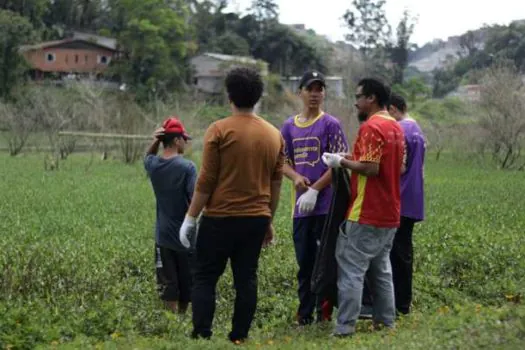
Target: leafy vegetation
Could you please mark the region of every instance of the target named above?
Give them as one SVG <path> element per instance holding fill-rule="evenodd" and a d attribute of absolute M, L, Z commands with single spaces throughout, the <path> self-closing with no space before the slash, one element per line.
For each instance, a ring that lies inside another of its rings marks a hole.
<path fill-rule="evenodd" d="M 180 90 L 192 81 L 192 70 L 188 61 L 194 54 L 210 51 L 227 54 L 250 56 L 267 61 L 272 72 L 284 75 L 301 75 L 308 67 L 326 71 L 329 52 L 322 52 L 318 46 L 278 21 L 278 7 L 273 0 L 255 1 L 246 15 L 226 11 L 229 1 L 195 0 L 191 1 L 165 0 L 25 0 L 22 7 L 18 1 L 5 1 L 0 4 L 0 25 L 6 35 L 0 43 L 4 57 L 0 56 L 0 72 L 15 72 L 13 65 L 20 60 L 16 53 L 20 45 L 36 41 L 61 39 L 68 36 L 72 30 L 86 31 L 116 38 L 121 54 L 108 76 L 125 84 L 140 101 L 151 101 L 157 98 L 165 98 L 174 91 Z M 8 87 L 21 80 L 3 79 L 4 87 Z M 0 90 L 0 98 L 8 96 L 5 88 Z"/>
<path fill-rule="evenodd" d="M 29 155 L 16 157 L 0 156 L 0 175 L 5 181 L 0 182 L 0 229 L 2 233 L 0 263 L 0 348 L 20 349 L 57 347 L 72 348 L 229 348 L 226 338 L 231 316 L 230 306 L 234 295 L 229 271 L 218 285 L 218 306 L 214 326 L 217 332 L 213 342 L 193 342 L 187 337 L 191 324 L 189 317 L 182 319 L 163 310 L 155 291 L 153 252 L 154 196 L 140 164 L 126 166 L 116 161 L 92 161 L 84 155 L 72 154 L 62 165 L 59 171 L 45 172 L 39 165 L 40 157 Z M 276 222 L 278 243 L 262 253 L 259 276 L 259 305 L 249 346 L 255 348 L 277 346 L 281 348 L 385 348 L 478 348 L 482 346 L 501 348 L 518 348 L 525 340 L 525 309 L 521 303 L 525 288 L 525 242 L 522 234 L 525 182 L 521 173 L 481 169 L 473 162 L 457 162 L 446 153 L 438 163 L 429 157 L 426 169 L 426 220 L 415 228 L 415 269 L 414 314 L 400 320 L 396 332 L 370 332 L 370 322 L 360 322 L 358 336 L 347 340 L 331 339 L 331 325 L 315 325 L 299 331 L 293 325 L 297 303 L 295 275 L 297 271 L 291 237 L 289 181 L 284 188 Z"/>
<path fill-rule="evenodd" d="M 460 43 L 461 49 L 459 53 L 460 57 L 457 61 L 435 71 L 434 74 L 433 93 L 434 97 L 442 97 L 454 89 L 461 84 L 480 84 L 483 78 L 481 72 L 486 68 L 498 66 L 503 62 L 510 61 L 515 67 L 519 74 L 525 74 L 525 23 L 522 21 L 516 21 L 507 26 L 499 25 L 487 26 L 481 29 L 476 32 L 470 31 L 464 34 L 460 38 Z"/>
<path fill-rule="evenodd" d="M 25 18 L 11 11 L 0 11 L 0 31 L 2 34 L 0 38 L 0 97 L 9 98 L 13 89 L 18 82 L 22 79 L 25 68 L 25 62 L 18 57 L 18 52 L 21 45 L 26 43 L 32 39 L 33 32 L 33 28 L 30 22 Z"/>

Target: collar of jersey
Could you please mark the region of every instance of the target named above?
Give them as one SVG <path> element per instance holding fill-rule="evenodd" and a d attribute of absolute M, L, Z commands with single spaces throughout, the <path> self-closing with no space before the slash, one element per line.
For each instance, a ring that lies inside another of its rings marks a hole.
<path fill-rule="evenodd" d="M 394 121 L 396 121 L 395 119 L 388 114 L 388 112 L 384 111 L 382 111 L 375 114 L 370 118 L 376 117 L 382 117 L 382 118 Z"/>
<path fill-rule="evenodd" d="M 316 122 L 324 115 L 324 111 L 320 111 L 322 112 L 317 116 L 316 117 L 305 122 L 302 122 L 299 120 L 300 114 L 296 115 L 294 118 L 294 122 L 295 126 L 302 128 L 306 128 L 312 125 Z"/>

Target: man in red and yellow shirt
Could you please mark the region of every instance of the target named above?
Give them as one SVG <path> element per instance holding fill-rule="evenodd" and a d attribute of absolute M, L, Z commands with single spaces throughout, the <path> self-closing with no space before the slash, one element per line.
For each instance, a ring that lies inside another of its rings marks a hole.
<path fill-rule="evenodd" d="M 325 153 L 322 158 L 328 167 L 343 167 L 351 170 L 351 198 L 347 220 L 341 227 L 336 248 L 336 257 L 338 264 L 338 310 L 337 323 L 334 335 L 341 336 L 353 335 L 360 311 L 364 279 L 367 272 L 375 291 L 373 319 L 375 323 L 380 323 L 388 327 L 394 327 L 395 317 L 394 297 L 391 266 L 389 256 L 395 233 L 400 221 L 400 178 L 404 165 L 404 136 L 401 128 L 395 119 L 391 117 L 385 109 L 390 98 L 390 89 L 377 79 L 364 79 L 359 82 L 356 96 L 356 106 L 361 124 L 351 157 L 345 157 L 341 154 Z"/>

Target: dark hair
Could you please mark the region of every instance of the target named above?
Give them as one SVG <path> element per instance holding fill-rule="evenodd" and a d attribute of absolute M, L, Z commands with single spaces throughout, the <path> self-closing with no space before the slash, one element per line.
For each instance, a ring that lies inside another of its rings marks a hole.
<path fill-rule="evenodd" d="M 391 91 L 389 87 L 378 79 L 370 78 L 365 78 L 360 81 L 357 85 L 362 87 L 362 93 L 368 97 L 373 95 L 376 97 L 377 103 L 381 108 L 385 107 L 388 103 L 390 98 Z"/>
<path fill-rule="evenodd" d="M 162 142 L 164 148 L 169 147 L 171 147 L 175 141 L 175 139 L 182 138 L 183 138 L 182 134 L 174 133 L 167 133 L 161 138 L 161 142 Z"/>
<path fill-rule="evenodd" d="M 394 93 L 392 93 L 388 104 L 389 106 L 393 106 L 395 107 L 402 112 L 406 112 L 407 108 L 407 105 L 405 100 L 401 95 Z"/>
<path fill-rule="evenodd" d="M 264 85 L 261 76 L 256 70 L 249 68 L 234 68 L 226 75 L 225 83 L 229 99 L 230 99 L 237 108 L 246 109 L 252 109 L 262 96 Z"/>

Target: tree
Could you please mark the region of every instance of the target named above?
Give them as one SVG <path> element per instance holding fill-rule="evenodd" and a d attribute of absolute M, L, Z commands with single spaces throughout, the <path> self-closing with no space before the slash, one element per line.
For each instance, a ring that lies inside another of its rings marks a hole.
<path fill-rule="evenodd" d="M 410 38 L 413 33 L 415 24 L 415 19 L 411 17 L 409 12 L 405 9 L 403 16 L 398 25 L 396 33 L 397 35 L 395 44 L 391 49 L 391 60 L 393 64 L 393 84 L 403 84 L 404 80 L 404 72 L 408 64 L 408 59 L 409 53 L 415 46 L 410 44 Z"/>
<path fill-rule="evenodd" d="M 460 47 L 461 49 L 459 53 L 461 57 L 470 57 L 474 55 L 478 50 L 478 48 L 476 44 L 476 38 L 474 32 L 469 30 L 464 34 L 460 36 Z"/>
<path fill-rule="evenodd" d="M 30 134 L 34 131 L 35 125 L 34 119 L 32 117 L 32 113 L 27 113 L 28 108 L 20 108 L 20 106 L 12 104 L 6 104 L 0 103 L 0 128 L 4 130 L 3 136 L 7 142 L 10 156 L 15 156 L 21 152 L 26 143 Z"/>
<path fill-rule="evenodd" d="M 279 13 L 279 7 L 274 0 L 253 0 L 251 8 L 247 9 L 253 14 L 257 21 L 261 22 L 270 21 L 278 21 Z"/>
<path fill-rule="evenodd" d="M 60 25 L 66 28 L 73 28 L 85 30 L 88 29 L 94 30 L 99 29 L 104 19 L 104 12 L 106 9 L 104 6 L 107 1 L 101 0 L 53 0 L 51 3 L 45 17 L 45 22 L 49 25 Z"/>
<path fill-rule="evenodd" d="M 6 10 L 0 10 L 0 44 L 0 98 L 8 98 L 12 90 L 21 79 L 26 67 L 25 62 L 19 53 L 20 46 L 30 42 L 33 36 L 33 28 L 30 22 L 25 18 L 13 12 Z"/>
<path fill-rule="evenodd" d="M 392 86 L 392 90 L 397 93 L 401 95 L 406 99 L 408 104 L 411 109 L 415 108 L 421 103 L 427 100 L 431 95 L 431 89 L 427 85 L 422 78 L 412 78 L 401 84 L 395 84 Z"/>
<path fill-rule="evenodd" d="M 250 51 L 252 56 L 259 36 L 259 23 L 254 15 L 248 14 L 239 19 L 235 24 L 234 30 L 237 34 L 245 39 L 248 43 L 250 47 Z"/>
<path fill-rule="evenodd" d="M 306 42 L 306 40 L 295 33 L 289 28 L 278 23 L 273 23 L 258 39 L 252 49 L 252 53 L 254 57 L 264 60 L 269 63 L 271 71 L 282 75 L 302 75 L 306 69 L 317 69 L 322 71 L 326 71 L 326 66 L 323 61 L 316 48 Z"/>
<path fill-rule="evenodd" d="M 365 56 L 371 54 L 372 50 L 380 47 L 384 47 L 389 43 L 390 39 L 391 29 L 386 18 L 384 7 L 386 0 L 353 0 L 352 5 L 353 9 L 345 11 L 343 18 L 350 32 L 346 36 L 346 40 L 362 51 Z"/>
<path fill-rule="evenodd" d="M 189 23 L 194 35 L 199 52 L 212 51 L 217 51 L 217 40 L 228 28 L 231 24 L 230 21 L 236 22 L 238 17 L 235 13 L 233 19 L 222 13 L 222 12 L 226 6 L 226 1 L 214 1 L 206 0 L 202 1 L 192 0 L 189 6 L 190 15 L 189 16 Z"/>
<path fill-rule="evenodd" d="M 421 123 L 429 144 L 429 149 L 436 151 L 436 160 L 439 160 L 441 153 L 444 149 L 452 146 L 452 142 L 455 137 L 455 132 L 459 127 L 459 120 L 465 119 L 466 111 L 466 107 L 459 99 L 451 98 L 446 99 L 428 99 L 420 102 L 414 106 L 409 106 L 409 113 L 420 118 Z M 413 84 L 417 86 L 419 84 Z"/>
<path fill-rule="evenodd" d="M 505 60 L 512 60 L 517 69 L 521 71 L 525 71 L 525 25 L 521 24 L 518 22 L 514 22 L 507 26 L 496 26 L 492 28 L 490 36 L 485 45 L 485 51 L 494 58 L 494 62 Z"/>
<path fill-rule="evenodd" d="M 0 9 L 4 10 L 8 10 L 18 14 L 19 15 L 24 17 L 30 21 L 34 27 L 41 27 L 43 23 L 42 19 L 44 15 L 48 9 L 51 2 L 50 0 L 4 0 L 0 2 Z"/>
<path fill-rule="evenodd" d="M 140 101 L 157 96 L 166 96 L 174 90 L 182 87 L 185 81 L 186 59 L 189 42 L 188 33 L 188 7 L 184 0 L 122 0 L 114 3 L 113 12 L 119 16 L 123 26 L 122 31 L 117 35 L 124 54 L 123 59 L 118 62 L 115 69 L 125 83 L 133 89 Z"/>
<path fill-rule="evenodd" d="M 488 69 L 482 80 L 482 87 L 479 105 L 481 112 L 480 126 L 488 133 L 486 142 L 492 146 L 493 158 L 502 170 L 516 167 L 523 169 L 525 164 L 518 165 L 518 162 L 521 158 L 522 145 L 525 138 L 525 119 L 523 115 L 525 108 L 525 87 L 520 75 L 514 65 L 508 61 Z"/>
<path fill-rule="evenodd" d="M 508 60 L 512 61 L 519 72 L 525 72 L 525 26 L 519 22 L 514 22 L 507 26 L 503 26 L 497 25 L 489 27 L 484 27 L 481 31 L 469 31 L 460 37 L 460 44 L 459 59 L 452 65 L 439 69 L 434 72 L 434 87 L 433 91 L 434 97 L 441 97 L 453 90 L 461 83 L 479 84 L 483 70 L 496 64 Z M 485 41 L 485 46 L 478 45 L 478 41 Z"/>
<path fill-rule="evenodd" d="M 441 68 L 434 70 L 433 75 L 432 94 L 434 98 L 442 98 L 448 93 L 454 90 L 458 85 L 460 80 L 461 79 L 457 77 L 452 69 L 444 68 Z"/>
<path fill-rule="evenodd" d="M 233 32 L 227 31 L 216 39 L 215 45 L 220 53 L 231 55 L 235 55 L 246 56 L 250 54 L 250 49 L 249 44 L 244 38 Z"/>

